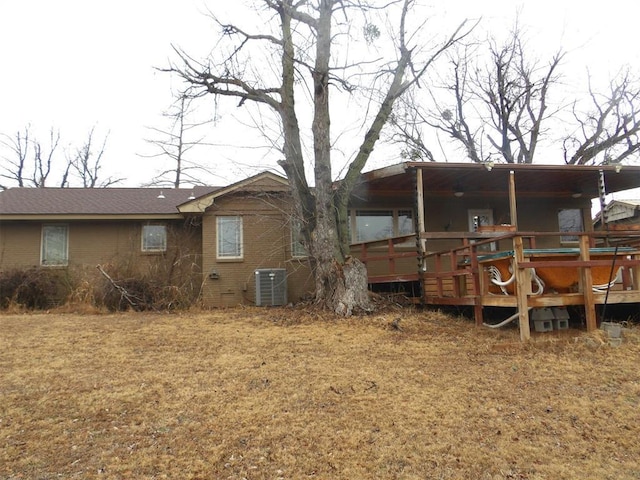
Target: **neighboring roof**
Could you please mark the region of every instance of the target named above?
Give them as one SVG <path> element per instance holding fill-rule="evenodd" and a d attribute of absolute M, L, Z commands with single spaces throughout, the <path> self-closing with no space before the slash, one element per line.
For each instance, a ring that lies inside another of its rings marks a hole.
<path fill-rule="evenodd" d="M 0 192 L 0 219 L 25 218 L 112 218 L 126 217 L 133 218 L 169 218 L 180 215 L 176 206 L 194 197 L 205 195 L 221 188 L 198 186 L 193 188 L 184 189 L 150 188 L 13 188 Z"/>
<path fill-rule="evenodd" d="M 407 162 L 363 173 L 361 185 L 354 193 L 366 196 L 367 191 L 390 195 L 398 192 L 414 190 L 414 176 L 406 174 L 414 170 L 421 170 L 426 194 L 449 196 L 455 189 L 461 188 L 470 196 L 504 195 L 508 189 L 510 172 L 513 170 L 517 197 L 547 197 L 570 196 L 578 192 L 585 198 L 598 198 L 599 170 L 604 172 L 606 192 L 611 193 L 640 187 L 640 166 L 623 165 L 617 168 L 613 165 L 601 166 L 526 164 L 497 164 L 421 162 Z"/>
<path fill-rule="evenodd" d="M 640 200 L 631 199 L 627 200 L 612 200 L 605 206 L 606 218 L 605 216 L 607 222 L 614 222 L 632 219 L 638 215 L 637 212 L 640 211 Z M 593 220 L 594 224 L 599 224 L 601 216 L 601 212 L 597 212 L 597 213 Z"/>
<path fill-rule="evenodd" d="M 223 196 L 240 192 L 272 192 L 276 191 L 280 192 L 289 190 L 289 184 L 287 179 L 283 177 L 273 173 L 265 171 L 243 180 L 185 202 L 178 206 L 180 213 L 202 213 L 209 207 L 214 204 L 215 200 Z"/>
<path fill-rule="evenodd" d="M 615 203 L 621 204 L 625 204 L 630 207 L 638 209 L 639 207 L 640 209 L 640 199 L 638 200 L 631 199 L 628 199 L 624 200 L 614 200 L 608 204 L 611 205 Z"/>

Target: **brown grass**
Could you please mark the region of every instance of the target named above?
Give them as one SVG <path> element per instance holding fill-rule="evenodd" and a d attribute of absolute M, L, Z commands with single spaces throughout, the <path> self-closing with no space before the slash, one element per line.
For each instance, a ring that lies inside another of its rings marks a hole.
<path fill-rule="evenodd" d="M 393 311 L 343 322 L 303 310 L 251 308 L 188 314 L 7 314 L 0 316 L 0 478 L 7 479 L 244 479 L 640 479 L 638 428 L 640 421 L 640 336 L 635 329 L 627 330 L 622 347 L 610 348 L 601 335 L 572 331 L 560 336 L 545 333 L 526 346 L 519 344 L 516 330 L 492 331 L 475 328 L 471 322 L 436 313 Z"/>

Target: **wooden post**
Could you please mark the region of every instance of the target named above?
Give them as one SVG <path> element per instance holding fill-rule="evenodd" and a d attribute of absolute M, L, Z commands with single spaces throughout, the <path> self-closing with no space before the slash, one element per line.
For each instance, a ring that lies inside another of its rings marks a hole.
<path fill-rule="evenodd" d="M 581 267 L 581 284 L 584 301 L 585 314 L 587 331 L 589 332 L 597 330 L 597 322 L 593 286 L 592 274 L 591 267 Z M 580 260 L 585 261 L 590 261 L 589 239 L 589 235 L 580 235 Z"/>
<path fill-rule="evenodd" d="M 518 231 L 517 207 L 516 202 L 515 178 L 515 174 L 513 170 L 511 170 L 509 176 L 509 194 L 510 216 L 510 221 L 511 225 L 515 226 L 516 231 Z"/>
<path fill-rule="evenodd" d="M 416 173 L 416 188 L 417 216 L 418 226 L 417 224 L 418 233 L 426 232 L 425 221 L 424 196 L 423 173 L 421 168 L 417 168 Z M 426 240 L 421 237 L 419 243 L 420 247 L 421 263 L 420 268 L 424 271 L 426 266 L 425 264 L 424 255 L 426 252 Z"/>
<path fill-rule="evenodd" d="M 530 272 L 520 267 L 520 263 L 524 261 L 524 254 L 523 241 L 521 236 L 517 235 L 514 239 L 514 257 L 513 266 L 516 277 L 516 285 L 517 305 L 519 317 L 519 328 L 521 341 L 525 342 L 530 339 L 529 310 L 528 303 L 528 297 L 531 287 Z"/>
<path fill-rule="evenodd" d="M 640 266 L 633 266 L 631 276 L 632 288 L 637 291 L 640 290 Z M 634 255 L 633 254 L 632 259 L 636 260 L 640 260 L 640 255 Z"/>
<path fill-rule="evenodd" d="M 388 242 L 388 254 L 389 274 L 395 274 L 395 250 L 394 246 L 393 239 L 389 239 Z"/>

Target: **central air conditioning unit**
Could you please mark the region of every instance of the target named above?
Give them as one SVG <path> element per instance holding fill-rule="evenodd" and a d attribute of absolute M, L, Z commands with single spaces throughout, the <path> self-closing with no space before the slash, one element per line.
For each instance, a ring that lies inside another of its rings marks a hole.
<path fill-rule="evenodd" d="M 281 306 L 287 304 L 287 280 L 286 269 L 258 269 L 255 271 L 256 283 L 256 306 Z"/>

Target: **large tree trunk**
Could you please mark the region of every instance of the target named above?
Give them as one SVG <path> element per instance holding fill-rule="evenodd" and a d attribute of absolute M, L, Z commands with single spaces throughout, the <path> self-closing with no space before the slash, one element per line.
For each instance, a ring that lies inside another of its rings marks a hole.
<path fill-rule="evenodd" d="M 345 255 L 349 247 L 341 245 L 336 215 L 336 198 L 331 169 L 331 144 L 329 98 L 330 61 L 331 47 L 331 21 L 335 0 L 321 0 L 319 6 L 319 15 L 316 27 L 317 32 L 315 65 L 312 74 L 314 86 L 314 112 L 312 126 L 314 153 L 315 203 L 316 223 L 311 235 L 311 254 L 315 262 L 316 301 L 320 305 L 346 317 L 355 311 L 371 309 L 368 297 L 366 267 L 355 259 L 347 261 Z"/>
<path fill-rule="evenodd" d="M 323 306 L 342 316 L 349 316 L 355 313 L 360 313 L 372 311 L 373 307 L 369 297 L 366 266 L 355 257 L 348 257 L 345 262 L 341 264 L 334 260 L 328 263 L 318 264 L 315 275 L 317 298 Z"/>
<path fill-rule="evenodd" d="M 319 218 L 312 236 L 311 250 L 314 263 L 315 291 L 317 304 L 342 316 L 349 316 L 355 313 L 369 312 L 374 309 L 369 297 L 367 271 L 364 264 L 356 258 L 343 255 L 335 226 L 335 217 L 331 218 Z"/>

